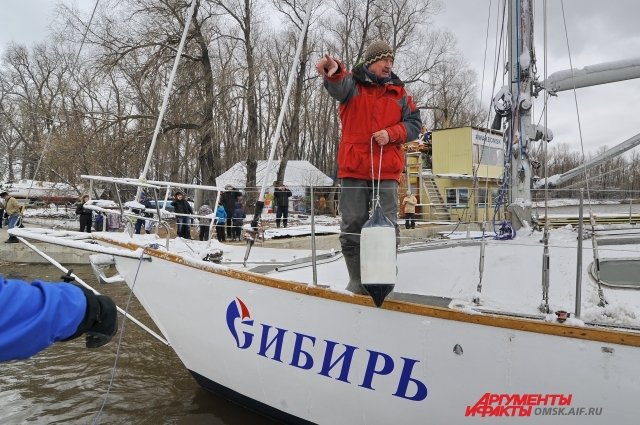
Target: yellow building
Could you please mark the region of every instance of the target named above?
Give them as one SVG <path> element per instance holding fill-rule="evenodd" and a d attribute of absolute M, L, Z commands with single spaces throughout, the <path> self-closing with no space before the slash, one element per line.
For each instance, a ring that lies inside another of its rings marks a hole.
<path fill-rule="evenodd" d="M 433 131 L 431 145 L 431 170 L 424 168 L 422 160 L 425 154 L 417 151 L 407 153 L 407 170 L 402 193 L 408 189 L 418 195 L 419 209 L 416 214 L 421 221 L 483 221 L 487 204 L 489 208 L 486 212 L 489 221 L 493 216 L 493 205 L 498 194 L 499 180 L 503 172 L 504 154 L 502 133 L 497 131 L 470 127 L 457 128 Z M 474 183 L 474 173 L 478 178 Z"/>

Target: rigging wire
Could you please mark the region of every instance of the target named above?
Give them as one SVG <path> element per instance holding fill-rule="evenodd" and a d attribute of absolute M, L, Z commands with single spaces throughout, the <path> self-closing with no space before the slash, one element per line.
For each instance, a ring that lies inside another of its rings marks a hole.
<path fill-rule="evenodd" d="M 88 32 L 96 12 L 100 0 L 96 0 L 94 7 L 91 14 L 89 22 L 88 22 L 82 37 L 81 43 L 71 68 L 71 70 L 75 70 L 79 60 L 80 55 L 86 40 Z M 46 138 L 41 155 L 37 163 L 35 171 L 28 190 L 26 198 L 28 199 L 43 159 L 47 150 L 52 137 L 53 131 L 49 131 Z M 56 112 L 53 118 L 53 123 L 57 122 L 64 102 L 61 102 L 56 109 Z M 64 95 L 65 83 L 64 78 L 61 82 L 61 94 Z"/>
<path fill-rule="evenodd" d="M 482 289 L 482 283 L 484 271 L 485 255 L 485 234 L 487 218 L 487 213 L 489 193 L 488 190 L 489 172 L 488 163 L 486 167 L 487 172 L 485 180 L 485 199 L 481 229 L 481 239 L 480 256 L 478 266 L 479 276 L 475 294 L 471 300 L 478 305 L 480 302 L 480 297 Z M 483 66 L 481 90 L 481 98 L 480 102 L 482 105 L 482 99 L 483 95 L 487 53 L 488 47 L 490 22 L 492 7 L 492 0 L 490 0 L 488 9 L 486 34 L 485 39 L 485 47 L 483 61 Z M 473 194 L 475 201 L 475 214 L 477 218 L 478 201 L 477 200 L 479 193 L 478 186 L 478 173 L 481 161 L 484 155 L 484 151 L 487 141 L 485 135 L 485 142 L 479 150 L 478 163 L 473 173 L 474 183 L 474 188 L 477 192 Z M 487 115 L 486 128 L 489 128 L 491 102 L 490 101 L 489 112 Z M 495 88 L 495 81 L 497 77 L 497 67 L 494 75 L 492 93 Z"/>
<path fill-rule="evenodd" d="M 268 183 L 268 176 L 272 165 L 280 135 L 289 98 L 293 86 L 295 73 L 299 63 L 303 45 L 307 33 L 311 15 L 313 8 L 314 0 L 308 0 L 307 2 L 305 15 L 302 27 L 301 27 L 293 62 L 289 74 L 287 85 L 281 106 L 275 130 L 270 143 L 271 144 L 269 156 L 266 167 L 265 176 L 262 183 L 260 193 L 254 209 L 254 216 L 251 223 L 251 229 L 253 233 L 257 235 L 258 227 L 264 205 L 265 194 Z M 252 236 L 247 239 L 247 247 L 244 260 L 245 265 L 256 237 Z"/>
<path fill-rule="evenodd" d="M 592 211 L 592 202 L 589 183 L 587 179 L 588 175 L 586 165 L 586 158 L 581 123 L 575 81 L 575 76 L 573 67 L 565 13 L 564 4 L 564 0 L 560 1 L 561 6 L 564 30 L 569 62 L 571 71 L 571 76 L 573 84 L 573 92 L 580 142 L 583 164 L 583 169 L 585 180 L 588 206 L 592 231 L 595 229 L 595 223 Z M 594 258 L 594 267 L 598 288 L 599 306 L 604 307 L 608 303 L 604 296 L 600 274 L 600 265 L 597 242 L 595 236 L 592 240 L 592 250 Z"/>
<path fill-rule="evenodd" d="M 184 47 L 194 13 L 197 0 L 192 0 L 189 8 L 187 14 L 182 35 L 176 54 L 171 72 L 165 89 L 162 103 L 154 131 L 144 167 L 139 179 L 145 182 L 151 162 L 164 116 L 168 105 L 169 96 L 170 96 L 177 70 Z M 136 195 L 136 200 L 139 201 L 142 191 L 142 187 L 139 185 Z"/>
<path fill-rule="evenodd" d="M 545 313 L 550 313 L 549 303 L 550 267 L 549 244 L 549 220 L 545 220 L 543 235 L 543 239 L 542 274 L 542 303 L 539 309 Z M 548 217 L 548 166 L 547 155 L 548 143 L 547 138 L 548 112 L 547 103 L 548 97 L 544 96 L 544 128 L 545 128 L 543 141 L 544 145 L 544 175 L 545 179 L 544 194 L 544 205 L 545 217 Z M 543 52 L 544 60 L 543 77 L 546 82 L 548 69 L 548 30 L 547 23 L 548 19 L 547 12 L 547 0 L 543 0 Z"/>

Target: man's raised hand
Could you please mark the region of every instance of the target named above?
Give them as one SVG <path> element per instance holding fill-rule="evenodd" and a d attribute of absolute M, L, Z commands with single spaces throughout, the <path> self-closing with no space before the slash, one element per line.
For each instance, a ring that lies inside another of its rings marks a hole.
<path fill-rule="evenodd" d="M 338 69 L 338 64 L 333 58 L 330 54 L 326 53 L 316 64 L 316 69 L 319 74 L 323 76 L 330 77 L 335 74 Z"/>

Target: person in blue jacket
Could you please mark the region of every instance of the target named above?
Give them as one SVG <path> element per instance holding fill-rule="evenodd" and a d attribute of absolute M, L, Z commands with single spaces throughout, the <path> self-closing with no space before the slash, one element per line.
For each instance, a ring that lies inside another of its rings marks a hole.
<path fill-rule="evenodd" d="M 37 280 L 30 284 L 19 279 L 7 279 L 0 274 L 0 362 L 29 358 L 58 341 L 67 341 L 85 334 L 85 344 L 87 348 L 96 348 L 108 343 L 117 331 L 117 308 L 112 299 L 103 295 L 97 295 L 81 286 L 71 283 L 73 279 L 69 273 L 62 278 L 65 282 L 54 283 Z"/>
<path fill-rule="evenodd" d="M 227 216 L 225 207 L 222 205 L 218 205 L 216 212 L 215 219 L 216 229 L 216 233 L 218 241 L 222 242 L 226 242 L 225 229 L 225 225 L 228 217 Z"/>

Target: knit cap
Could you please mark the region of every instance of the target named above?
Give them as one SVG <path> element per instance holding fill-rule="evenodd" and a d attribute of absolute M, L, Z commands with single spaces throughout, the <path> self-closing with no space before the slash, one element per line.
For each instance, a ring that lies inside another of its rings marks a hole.
<path fill-rule="evenodd" d="M 364 65 L 368 66 L 369 65 L 379 60 L 389 57 L 394 61 L 394 55 L 393 50 L 389 44 L 382 40 L 378 40 L 371 43 L 366 49 L 364 55 Z"/>

